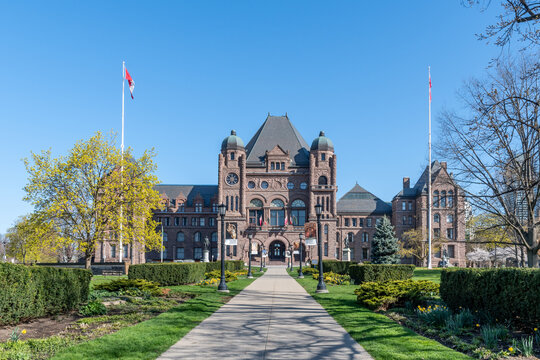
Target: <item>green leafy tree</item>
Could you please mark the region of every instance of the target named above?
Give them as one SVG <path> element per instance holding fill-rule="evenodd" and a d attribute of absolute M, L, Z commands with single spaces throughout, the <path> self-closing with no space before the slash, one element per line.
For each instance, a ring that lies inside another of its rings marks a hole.
<path fill-rule="evenodd" d="M 160 245 L 160 235 L 156 232 L 157 224 L 152 218 L 152 210 L 160 207 L 160 197 L 154 186 L 158 183 L 154 172 L 156 167 L 153 161 L 154 151 L 145 151 L 141 157 L 136 159 L 129 149 L 122 155 L 116 147 L 112 136 L 107 139 L 99 132 L 88 140 L 77 142 L 67 155 L 53 159 L 49 150 L 38 154 L 32 153 L 31 159 L 24 160 L 29 176 L 28 183 L 24 189 L 26 193 L 25 199 L 33 204 L 37 213 L 44 218 L 52 221 L 60 234 L 70 234 L 62 239 L 66 242 L 75 242 L 79 250 L 84 254 L 87 268 L 89 268 L 98 242 L 104 240 L 117 240 L 122 239 L 123 243 L 137 242 L 149 249 L 157 249 Z"/>
<path fill-rule="evenodd" d="M 389 220 L 386 216 L 377 224 L 374 237 L 372 243 L 372 262 L 375 264 L 396 264 L 400 263 L 399 247 L 398 240 L 395 235 L 394 229 Z"/>

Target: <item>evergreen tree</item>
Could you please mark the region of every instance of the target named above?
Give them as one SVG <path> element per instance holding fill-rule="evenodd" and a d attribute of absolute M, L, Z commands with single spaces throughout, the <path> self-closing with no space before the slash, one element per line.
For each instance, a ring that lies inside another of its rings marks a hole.
<path fill-rule="evenodd" d="M 376 231 L 372 243 L 372 262 L 376 264 L 399 264 L 400 262 L 398 240 L 395 235 L 394 229 L 389 220 L 385 215 L 380 223 L 376 227 Z"/>

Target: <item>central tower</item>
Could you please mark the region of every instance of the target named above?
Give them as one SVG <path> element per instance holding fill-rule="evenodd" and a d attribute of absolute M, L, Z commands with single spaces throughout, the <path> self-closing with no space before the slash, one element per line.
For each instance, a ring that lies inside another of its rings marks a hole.
<path fill-rule="evenodd" d="M 304 232 L 304 223 L 316 221 L 314 206 L 321 203 L 323 210 L 321 218 L 323 233 L 324 258 L 335 259 L 340 252 L 339 245 L 336 239 L 337 220 L 336 205 L 336 158 L 332 142 L 321 132 L 310 147 L 292 124 L 287 116 L 269 116 L 246 146 L 234 130 L 223 140 L 219 156 L 218 187 L 218 201 L 226 205 L 227 211 L 225 219 L 226 238 L 236 238 L 237 244 L 227 246 L 226 257 L 232 259 L 242 259 L 247 261 L 250 249 L 255 262 L 259 262 L 265 248 L 270 263 L 285 263 L 288 250 L 298 250 L 299 234 Z M 317 258 L 316 248 L 303 246 L 304 251 L 303 259 Z M 248 238 L 251 234 L 253 245 L 249 250 Z M 294 261 L 298 262 L 298 254 L 294 254 Z M 218 232 L 222 227 L 218 223 Z"/>

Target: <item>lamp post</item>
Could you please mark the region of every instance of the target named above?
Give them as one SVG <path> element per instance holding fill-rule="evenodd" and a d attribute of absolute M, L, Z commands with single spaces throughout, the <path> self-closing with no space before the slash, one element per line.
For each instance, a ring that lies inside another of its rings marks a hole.
<path fill-rule="evenodd" d="M 317 288 L 316 293 L 328 293 L 328 291 L 323 280 L 323 273 L 322 250 L 322 244 L 321 239 L 322 241 L 321 230 L 321 224 L 320 220 L 322 211 L 322 205 L 318 204 L 314 206 L 315 208 L 317 219 L 317 239 L 319 263 L 319 276 Z"/>
<path fill-rule="evenodd" d="M 264 248 L 262 243 L 261 241 L 260 248 L 260 267 L 259 271 L 262 272 L 263 270 L 263 250 Z"/>
<path fill-rule="evenodd" d="M 248 256 L 248 272 L 247 277 L 249 278 L 253 278 L 251 268 L 251 258 L 252 240 L 253 236 L 254 235 L 250 234 L 248 236 L 249 241 Z"/>
<path fill-rule="evenodd" d="M 305 236 L 304 233 L 300 233 L 299 238 L 300 238 L 299 253 L 299 260 L 300 264 L 298 278 L 304 278 L 304 276 L 302 272 L 302 243 L 304 239 Z"/>
<path fill-rule="evenodd" d="M 289 245 L 290 257 L 290 270 L 292 273 L 293 269 L 293 246 L 291 245 Z"/>
<path fill-rule="evenodd" d="M 229 292 L 226 284 L 225 277 L 225 264 L 224 260 L 225 254 L 225 225 L 224 220 L 226 212 L 226 207 L 224 204 L 220 204 L 218 207 L 220 218 L 221 216 L 221 278 L 220 283 L 218 287 L 218 292 Z"/>
<path fill-rule="evenodd" d="M 163 227 L 163 223 L 161 223 L 161 249 L 160 262 L 163 263 L 163 246 L 164 236 Z M 122 249 L 121 250 L 122 252 Z"/>

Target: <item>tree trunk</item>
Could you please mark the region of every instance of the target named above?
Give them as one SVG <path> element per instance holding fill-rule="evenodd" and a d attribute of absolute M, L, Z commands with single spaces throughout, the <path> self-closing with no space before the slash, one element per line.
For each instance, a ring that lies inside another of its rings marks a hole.
<path fill-rule="evenodd" d="M 537 250 L 533 250 L 527 249 L 527 257 L 528 267 L 531 268 L 537 268 L 538 266 L 538 252 Z"/>
<path fill-rule="evenodd" d="M 92 256 L 86 255 L 85 260 L 85 269 L 90 270 L 91 268 L 91 266 Z"/>

